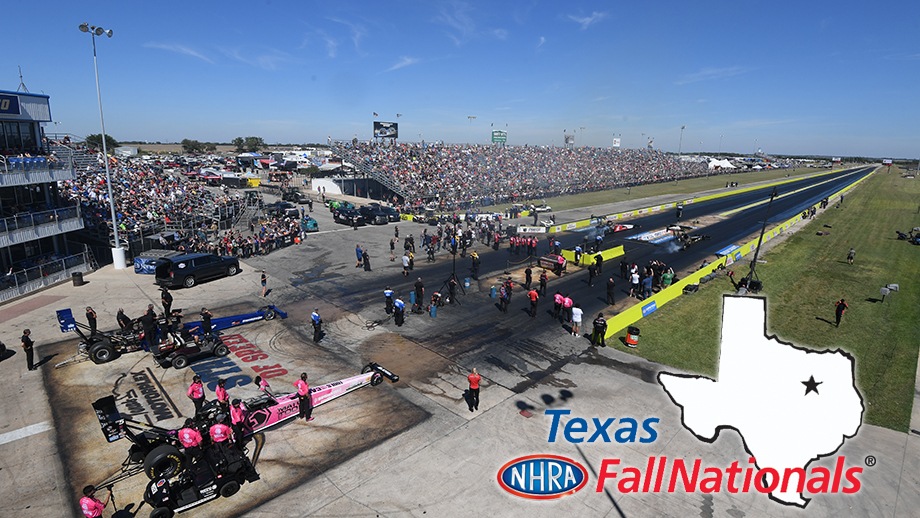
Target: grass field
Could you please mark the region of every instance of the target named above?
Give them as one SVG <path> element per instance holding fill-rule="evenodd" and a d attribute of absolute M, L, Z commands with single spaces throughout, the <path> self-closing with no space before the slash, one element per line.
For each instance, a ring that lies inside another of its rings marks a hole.
<path fill-rule="evenodd" d="M 592 206 L 668 194 L 690 194 L 717 189 L 724 189 L 726 182 L 738 182 L 740 186 L 746 186 L 754 183 L 785 178 L 787 175 L 793 177 L 829 171 L 825 169 L 814 169 L 809 168 L 794 170 L 768 170 L 755 172 L 735 173 L 671 182 L 638 186 L 630 188 L 628 195 L 626 189 L 619 189 L 548 198 L 544 201 L 556 211 Z"/>
<path fill-rule="evenodd" d="M 905 231 L 920 225 L 920 181 L 901 177 L 893 167 L 890 174 L 882 169 L 846 196 L 843 208 L 832 207 L 763 256 L 757 270 L 768 301 L 768 332 L 787 342 L 819 350 L 841 348 L 856 357 L 856 379 L 866 407 L 865 422 L 900 431 L 908 431 L 911 416 L 920 332 L 920 247 L 896 240 L 895 230 Z M 698 293 L 680 297 L 638 324 L 641 329 L 640 348 L 628 350 L 647 359 L 694 373 L 716 376 L 722 294 L 733 290 L 725 276 L 702 286 Z M 839 329 L 834 327 L 834 302 L 843 297 L 850 304 Z M 880 303 L 880 288 L 891 283 L 899 284 L 901 290 Z M 850 246 L 857 250 L 855 265 L 847 265 L 846 256 Z M 735 271 L 747 273 L 749 258 L 734 266 Z M 830 235 L 816 236 L 818 230 L 830 231 Z"/>

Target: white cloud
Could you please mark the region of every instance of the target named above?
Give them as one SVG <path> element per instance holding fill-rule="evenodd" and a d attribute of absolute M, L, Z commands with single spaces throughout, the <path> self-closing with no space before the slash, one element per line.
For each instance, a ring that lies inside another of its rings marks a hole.
<path fill-rule="evenodd" d="M 581 17 L 574 15 L 569 15 L 568 18 L 573 21 L 581 25 L 581 30 L 586 30 L 590 26 L 602 20 L 607 17 L 607 13 L 594 11 L 590 16 L 585 17 Z"/>
<path fill-rule="evenodd" d="M 419 62 L 419 59 L 411 57 L 402 56 L 398 62 L 386 70 L 386 72 L 390 72 L 413 65 Z"/>
<path fill-rule="evenodd" d="M 496 38 L 500 40 L 504 40 L 507 39 L 508 35 L 508 31 L 504 29 L 493 29 L 492 31 L 492 35 Z"/>
<path fill-rule="evenodd" d="M 351 30 L 351 38 L 356 51 L 360 51 L 360 44 L 362 40 L 367 34 L 366 29 L 361 25 L 344 20 L 335 18 L 329 18 L 329 20 L 346 26 Z"/>
<path fill-rule="evenodd" d="M 238 49 L 224 48 L 220 48 L 221 52 L 228 57 L 245 64 L 267 70 L 277 70 L 281 64 L 288 62 L 293 62 L 294 60 L 290 55 L 277 49 L 269 48 L 263 53 L 254 55 L 246 55 Z"/>
<path fill-rule="evenodd" d="M 546 42 L 546 38 L 544 36 L 540 36 L 538 43 L 536 47 L 538 49 L 542 47 L 545 43 Z"/>
<path fill-rule="evenodd" d="M 144 44 L 144 47 L 149 48 L 164 50 L 188 56 L 194 57 L 203 61 L 213 64 L 214 62 L 209 58 L 195 50 L 180 44 L 171 44 L 152 42 Z"/>
<path fill-rule="evenodd" d="M 742 67 L 734 66 L 736 67 L 712 68 L 704 68 L 696 72 L 682 76 L 674 84 L 681 85 L 704 81 L 723 79 L 747 73 L 749 69 Z"/>
<path fill-rule="evenodd" d="M 472 9 L 470 5 L 465 2 L 459 1 L 453 1 L 442 6 L 434 21 L 447 26 L 451 30 L 447 34 L 457 47 L 475 35 L 477 30 L 475 21 L 469 13 Z"/>

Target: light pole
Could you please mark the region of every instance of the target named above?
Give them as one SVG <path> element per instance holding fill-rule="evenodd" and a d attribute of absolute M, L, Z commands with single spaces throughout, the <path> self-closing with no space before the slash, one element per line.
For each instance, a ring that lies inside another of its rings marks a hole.
<path fill-rule="evenodd" d="M 681 129 L 680 135 L 679 146 L 679 156 L 681 156 L 682 146 L 682 138 L 683 132 L 685 128 L 685 125 L 682 125 L 680 129 Z"/>
<path fill-rule="evenodd" d="M 125 256 L 125 251 L 120 245 L 117 219 L 112 187 L 112 182 L 107 149 L 106 137 L 99 79 L 95 41 L 95 37 L 105 35 L 111 38 L 113 34 L 112 29 L 106 30 L 101 27 L 93 26 L 84 23 L 79 25 L 79 31 L 91 34 L 93 50 L 93 57 L 97 96 L 99 108 L 101 128 L 101 136 L 103 151 L 103 155 L 107 186 L 114 236 L 114 246 L 112 249 L 113 264 L 115 269 L 126 269 Z"/>

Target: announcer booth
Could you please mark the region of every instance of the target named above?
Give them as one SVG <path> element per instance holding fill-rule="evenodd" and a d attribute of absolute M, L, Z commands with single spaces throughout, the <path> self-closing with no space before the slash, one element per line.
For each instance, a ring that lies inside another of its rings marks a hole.
<path fill-rule="evenodd" d="M 41 123 L 51 122 L 51 118 L 49 96 L 29 93 L 5 91 L 0 90 L 0 153 L 6 156 L 33 155 L 40 155 L 47 154 L 46 146 L 43 142 L 43 135 Z"/>

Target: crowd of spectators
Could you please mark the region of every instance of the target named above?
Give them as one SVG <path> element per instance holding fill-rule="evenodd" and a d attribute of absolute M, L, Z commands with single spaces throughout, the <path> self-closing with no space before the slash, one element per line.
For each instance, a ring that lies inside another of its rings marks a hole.
<path fill-rule="evenodd" d="M 414 143 L 398 143 L 388 144 L 343 142 L 336 145 L 334 151 L 361 168 L 386 175 L 405 193 L 407 205 L 417 205 L 438 199 L 443 208 L 484 205 L 633 186 L 710 175 L 707 164 L 683 162 L 676 157 L 659 151 L 646 149 L 572 148 L 544 146 L 444 145 L 425 145 Z"/>
<path fill-rule="evenodd" d="M 172 222 L 181 228 L 194 228 L 209 224 L 214 220 L 230 218 L 244 207 L 242 198 L 208 188 L 202 184 L 188 181 L 179 177 L 164 173 L 161 169 L 143 164 L 124 161 L 115 164 L 110 168 L 113 180 L 112 186 L 119 229 L 130 237 L 149 236 L 161 231 Z M 79 171 L 75 180 L 58 182 L 60 193 L 66 199 L 80 204 L 82 213 L 88 227 L 109 232 L 111 224 L 110 208 L 104 169 L 99 167 L 86 171 Z"/>

